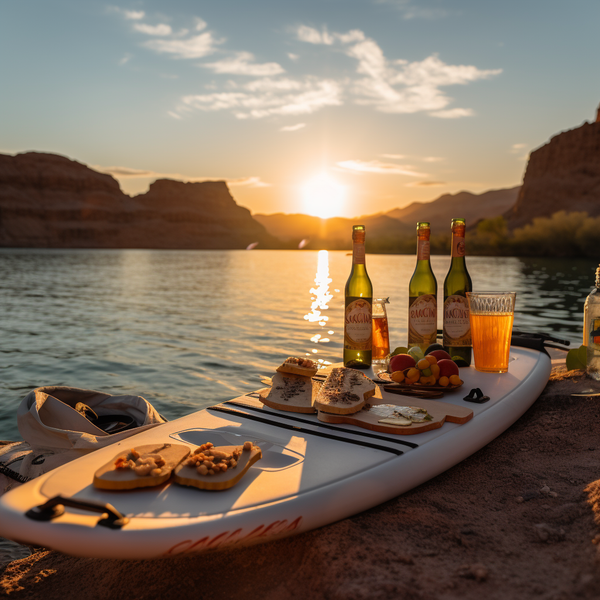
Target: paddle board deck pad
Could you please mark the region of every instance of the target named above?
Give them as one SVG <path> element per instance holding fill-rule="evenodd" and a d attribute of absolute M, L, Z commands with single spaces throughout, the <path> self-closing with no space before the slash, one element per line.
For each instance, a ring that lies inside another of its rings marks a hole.
<path fill-rule="evenodd" d="M 335 522 L 386 501 L 413 488 L 457 464 L 493 440 L 519 418 L 539 396 L 548 381 L 551 368 L 549 356 L 536 350 L 512 347 L 508 374 L 478 373 L 473 367 L 460 369 L 465 386 L 447 394 L 436 403 L 460 406 L 473 412 L 473 417 L 463 424 L 446 422 L 440 427 L 415 435 L 369 431 L 354 425 L 323 423 L 314 415 L 278 411 L 264 405 L 253 393 L 169 422 L 93 452 L 14 489 L 0 497 L 0 535 L 22 543 L 50 548 L 72 555 L 103 558 L 140 559 L 214 550 L 218 548 L 259 543 L 309 530 Z M 214 446 L 240 446 L 247 440 L 260 449 L 262 456 L 235 486 L 219 491 L 177 485 L 172 479 L 161 485 L 131 490 L 106 490 L 93 487 L 93 474 L 120 452 L 136 446 L 170 444 L 188 446 L 191 450 L 210 441 Z M 382 392 L 386 404 L 417 406 L 420 400 Z M 480 388 L 491 400 L 481 405 L 462 400 L 471 388 Z"/>

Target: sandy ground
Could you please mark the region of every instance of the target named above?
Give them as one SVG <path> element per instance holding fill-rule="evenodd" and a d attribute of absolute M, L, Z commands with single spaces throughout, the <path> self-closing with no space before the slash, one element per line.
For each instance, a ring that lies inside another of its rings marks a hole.
<path fill-rule="evenodd" d="M 125 561 L 72 558 L 53 551 L 39 551 L 5 566 L 0 583 L 0 595 L 16 600 L 119 599 L 199 599 L 266 600 L 318 598 L 329 599 L 532 599 L 564 600 L 600 598 L 600 512 L 600 397 L 573 397 L 570 393 L 593 387 L 600 391 L 600 383 L 585 378 L 581 372 L 554 373 L 543 395 L 519 421 L 487 447 L 440 476 L 414 490 L 366 512 L 318 530 L 255 547 L 160 561 Z"/>

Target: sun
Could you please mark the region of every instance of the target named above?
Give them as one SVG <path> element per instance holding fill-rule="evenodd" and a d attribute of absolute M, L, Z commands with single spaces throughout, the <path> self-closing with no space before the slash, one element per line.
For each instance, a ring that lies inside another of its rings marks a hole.
<path fill-rule="evenodd" d="M 346 188 L 325 173 L 314 177 L 305 184 L 303 188 L 303 203 L 306 214 L 319 217 L 323 219 L 338 216 L 346 198 Z"/>

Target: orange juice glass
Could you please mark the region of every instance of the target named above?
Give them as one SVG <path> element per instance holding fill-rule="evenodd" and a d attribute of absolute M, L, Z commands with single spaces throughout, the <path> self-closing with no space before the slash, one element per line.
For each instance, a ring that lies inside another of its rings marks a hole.
<path fill-rule="evenodd" d="M 511 340 L 516 292 L 466 292 L 469 305 L 472 342 L 475 367 L 478 371 L 496 373 L 503 373 L 508 371 L 509 355 Z"/>

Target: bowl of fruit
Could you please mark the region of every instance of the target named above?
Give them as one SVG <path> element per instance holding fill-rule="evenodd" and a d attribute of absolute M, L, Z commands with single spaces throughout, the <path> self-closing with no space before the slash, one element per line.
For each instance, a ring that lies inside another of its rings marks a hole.
<path fill-rule="evenodd" d="M 389 362 L 388 371 L 378 373 L 378 377 L 382 380 L 391 383 L 395 383 L 408 388 L 438 390 L 450 390 L 458 388 L 464 384 L 459 374 L 459 366 L 439 344 L 431 344 L 424 353 L 418 346 L 406 350 L 401 348 L 392 355 Z"/>

